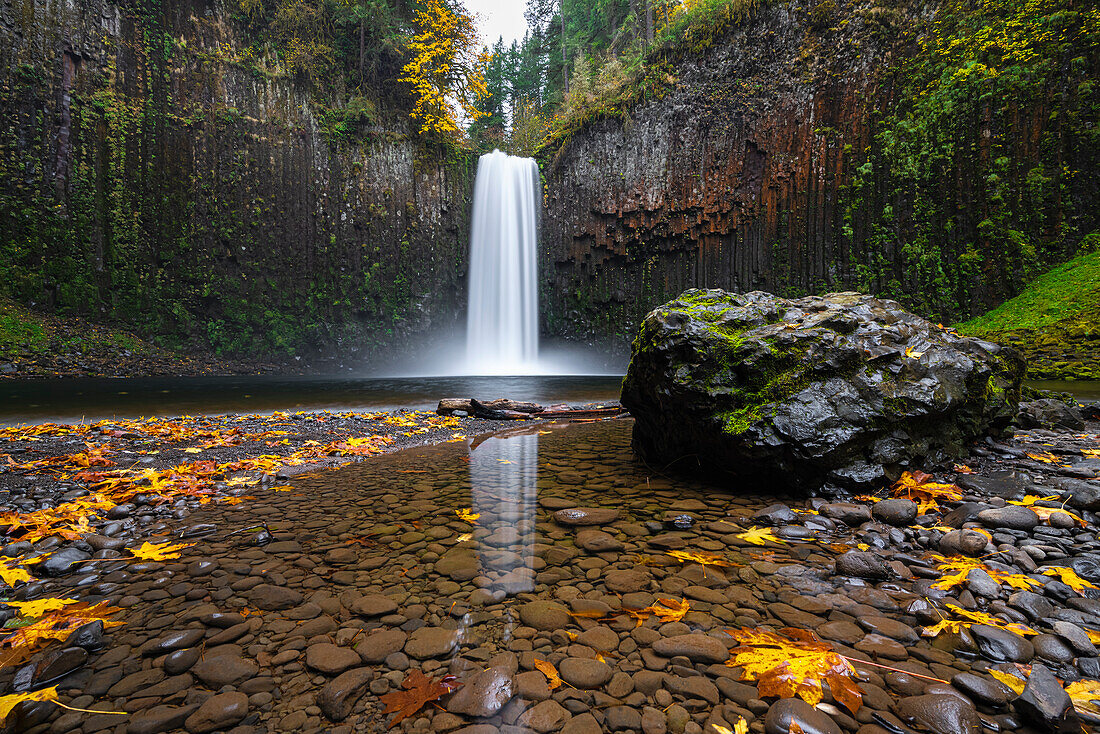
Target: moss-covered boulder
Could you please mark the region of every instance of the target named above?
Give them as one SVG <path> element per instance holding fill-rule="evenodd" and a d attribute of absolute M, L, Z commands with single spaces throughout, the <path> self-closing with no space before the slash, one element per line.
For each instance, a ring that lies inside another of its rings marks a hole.
<path fill-rule="evenodd" d="M 685 468 L 715 470 L 738 477 L 807 490 L 840 486 L 856 488 L 894 478 L 907 468 L 926 468 L 962 455 L 969 441 L 1003 431 L 1016 415 L 1025 363 L 1015 350 L 958 334 L 903 310 L 898 303 L 849 292 L 787 300 L 764 292 L 733 294 L 718 290 L 691 290 L 648 314 L 635 341 L 621 400 L 635 418 L 633 447 L 646 461 Z"/>

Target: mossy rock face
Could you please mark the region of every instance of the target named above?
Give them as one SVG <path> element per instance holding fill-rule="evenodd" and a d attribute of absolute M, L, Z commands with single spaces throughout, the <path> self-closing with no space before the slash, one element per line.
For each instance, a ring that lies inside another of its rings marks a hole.
<path fill-rule="evenodd" d="M 766 481 L 768 489 L 862 488 L 896 478 L 906 468 L 926 468 L 963 455 L 966 444 L 979 437 L 1000 434 L 1016 416 L 1025 363 L 1015 350 L 954 333 L 906 311 L 895 302 L 850 292 L 788 300 L 761 291 L 743 294 L 693 289 L 649 313 L 641 327 L 623 385 L 622 402 L 635 418 L 633 447 L 645 460 L 658 464 L 720 472 L 742 479 Z"/>

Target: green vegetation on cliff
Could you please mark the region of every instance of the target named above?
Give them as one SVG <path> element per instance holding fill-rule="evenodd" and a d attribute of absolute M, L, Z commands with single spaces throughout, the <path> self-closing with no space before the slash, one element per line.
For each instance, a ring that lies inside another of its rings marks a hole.
<path fill-rule="evenodd" d="M 958 330 L 962 333 L 1013 345 L 1025 354 L 1029 363 L 1029 376 L 1036 378 L 1061 379 L 1100 379 L 1100 250 L 1080 256 L 1036 279 L 1018 296 L 985 314 L 959 325 Z"/>

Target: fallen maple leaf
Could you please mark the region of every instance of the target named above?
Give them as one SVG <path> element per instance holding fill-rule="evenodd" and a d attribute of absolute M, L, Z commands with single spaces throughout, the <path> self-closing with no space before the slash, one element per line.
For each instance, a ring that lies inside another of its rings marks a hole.
<path fill-rule="evenodd" d="M 73 630 L 89 622 L 98 620 L 103 622 L 105 628 L 122 625 L 122 621 L 111 619 L 121 608 L 109 606 L 107 601 L 93 605 L 83 602 L 67 605 L 58 610 L 49 612 L 43 617 L 32 623 L 19 627 L 0 642 L 0 647 L 9 648 L 9 652 L 0 660 L 0 669 L 20 662 L 28 658 L 52 640 L 64 641 Z"/>
<path fill-rule="evenodd" d="M 1080 577 L 1073 569 L 1065 567 L 1049 567 L 1044 569 L 1041 573 L 1046 576 L 1056 577 L 1064 583 L 1076 591 L 1081 592 L 1087 588 L 1095 589 L 1100 588 L 1089 581 Z"/>
<path fill-rule="evenodd" d="M 78 602 L 73 599 L 46 598 L 36 600 L 23 602 L 17 601 L 6 601 L 2 604 L 16 609 L 21 617 L 36 618 L 41 617 L 47 613 L 60 610 L 67 606 Z"/>
<path fill-rule="evenodd" d="M 932 482 L 932 475 L 920 471 L 912 472 L 906 471 L 893 486 L 894 496 L 898 498 L 906 498 L 918 503 L 918 511 L 920 515 L 939 508 L 937 500 L 961 501 L 962 497 L 961 491 L 955 484 L 938 483 Z"/>
<path fill-rule="evenodd" d="M 992 668 L 987 671 L 994 678 L 1014 691 L 1017 695 L 1021 695 L 1026 685 L 1026 681 L 1022 680 L 1016 676 L 1006 672 Z"/>
<path fill-rule="evenodd" d="M 193 543 L 180 543 L 176 544 L 172 543 L 155 544 L 145 541 L 141 547 L 129 549 L 135 558 L 143 560 L 160 561 L 178 559 L 181 555 L 180 551 L 194 545 Z"/>
<path fill-rule="evenodd" d="M 953 619 L 943 618 L 936 625 L 924 628 L 922 634 L 930 637 L 934 637 L 945 631 L 957 633 L 963 628 L 978 624 L 985 625 L 1013 632 L 1022 635 L 1037 635 L 1036 631 L 1025 625 L 1014 623 L 1006 623 L 987 613 L 967 610 L 954 604 L 949 603 L 945 605 L 952 614 L 961 619 Z"/>
<path fill-rule="evenodd" d="M 477 522 L 481 515 L 482 514 L 472 512 L 472 508 L 462 508 L 454 511 L 458 518 L 471 524 L 478 524 Z"/>
<path fill-rule="evenodd" d="M 748 730 L 748 721 L 743 717 L 738 717 L 738 721 L 735 724 L 732 730 L 730 728 L 716 724 L 711 725 L 718 734 L 747 734 Z"/>
<path fill-rule="evenodd" d="M 533 663 L 536 669 L 543 673 L 546 677 L 548 681 L 548 688 L 552 691 L 561 686 L 563 682 L 559 675 L 557 670 L 553 664 L 545 660 L 534 658 Z"/>
<path fill-rule="evenodd" d="M 659 599 L 652 605 L 639 609 L 624 609 L 625 614 L 637 620 L 636 626 L 640 627 L 646 620 L 653 616 L 659 617 L 663 623 L 680 621 L 690 609 L 689 604 L 686 600 L 677 601 L 669 599 Z"/>
<path fill-rule="evenodd" d="M 14 566 L 17 561 L 16 559 L 7 559 L 5 560 L 0 560 L 0 579 L 9 586 L 14 588 L 15 584 L 21 582 L 27 582 L 31 581 L 32 577 L 25 569 Z"/>
<path fill-rule="evenodd" d="M 1087 713 L 1100 716 L 1100 705 L 1096 702 L 1100 701 L 1100 681 L 1094 680 L 1080 680 L 1069 684 L 1064 688 L 1069 696 L 1074 707 L 1079 713 Z"/>
<path fill-rule="evenodd" d="M 454 676 L 446 676 L 438 680 L 426 676 L 418 669 L 411 669 L 402 682 L 402 690 L 389 692 L 380 696 L 380 701 L 385 704 L 382 714 L 397 713 L 389 725 L 391 728 L 404 719 L 416 713 L 426 704 L 439 699 L 457 689 L 461 684 L 457 683 Z"/>
<path fill-rule="evenodd" d="M 735 537 L 754 545 L 763 546 L 768 541 L 776 543 L 785 544 L 787 541 L 777 537 L 770 528 L 764 528 L 754 527 L 742 533 L 735 534 Z"/>
<path fill-rule="evenodd" d="M 1023 574 L 1011 574 L 989 566 L 978 560 L 956 556 L 949 559 L 942 556 L 933 556 L 941 561 L 936 570 L 942 573 L 950 571 L 954 572 L 943 575 L 940 580 L 932 584 L 932 588 L 947 590 L 965 583 L 969 574 L 973 570 L 983 570 L 995 581 L 1000 584 L 1007 584 L 1013 588 L 1030 591 L 1042 584 Z"/>
<path fill-rule="evenodd" d="M 728 631 L 740 645 L 732 650 L 726 666 L 743 668 L 743 680 L 757 680 L 760 697 L 773 696 L 781 698 L 800 697 L 813 707 L 823 699 L 822 682 L 828 683 L 834 699 L 854 714 L 862 704 L 862 692 L 853 679 L 856 670 L 848 661 L 810 631 L 784 627 L 777 633 L 769 630 L 743 628 Z"/>
<path fill-rule="evenodd" d="M 734 565 L 724 557 L 719 554 L 678 550 L 671 550 L 666 553 L 682 563 L 693 562 L 704 566 L 708 565 L 730 567 Z"/>
<path fill-rule="evenodd" d="M 36 691 L 0 696 L 0 721 L 4 721 L 15 706 L 25 701 L 56 701 L 57 695 L 57 687 L 54 686 Z"/>

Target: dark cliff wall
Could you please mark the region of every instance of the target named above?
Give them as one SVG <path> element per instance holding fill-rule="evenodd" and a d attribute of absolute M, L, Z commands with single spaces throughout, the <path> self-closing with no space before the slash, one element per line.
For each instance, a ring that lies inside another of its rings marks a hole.
<path fill-rule="evenodd" d="M 85 313 L 183 344 L 209 345 L 232 352 L 283 352 L 389 346 L 432 327 L 451 325 L 464 299 L 467 200 L 475 162 L 468 155 L 429 150 L 418 144 L 406 113 L 366 100 L 360 113 L 317 106 L 318 91 L 295 82 L 274 57 L 243 41 L 229 11 L 217 0 L 158 2 L 154 0 L 8 0 L 0 5 L 0 246 L 1 292 L 41 308 Z"/>
<path fill-rule="evenodd" d="M 854 288 L 899 298 L 916 310 L 946 322 L 981 311 L 1013 294 L 1046 264 L 1064 259 L 1097 224 L 1096 211 L 1096 98 L 1088 81 L 1097 70 L 1096 47 L 1053 48 L 1051 65 L 982 80 L 984 88 L 953 79 L 933 86 L 947 53 L 933 48 L 929 36 L 946 49 L 956 28 L 945 26 L 945 14 L 956 13 L 980 27 L 967 10 L 950 4 L 786 2 L 776 0 L 702 53 L 678 53 L 672 66 L 675 80 L 663 97 L 593 122 L 542 152 L 547 195 L 542 270 L 544 310 L 550 332 L 577 339 L 630 339 L 645 312 L 689 287 L 718 287 L 734 291 L 765 290 L 788 296 Z M 990 12 L 1017 13 L 1007 1 Z"/>

